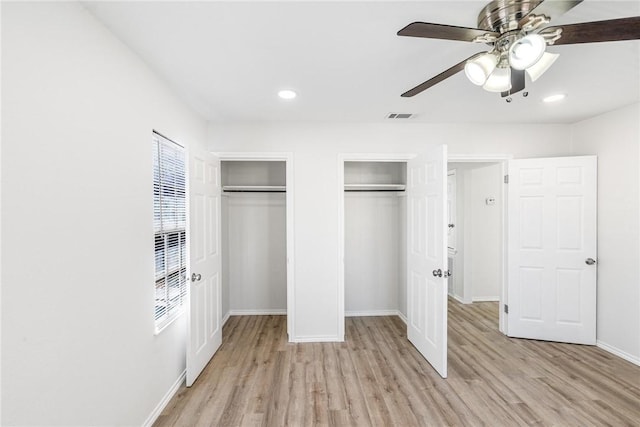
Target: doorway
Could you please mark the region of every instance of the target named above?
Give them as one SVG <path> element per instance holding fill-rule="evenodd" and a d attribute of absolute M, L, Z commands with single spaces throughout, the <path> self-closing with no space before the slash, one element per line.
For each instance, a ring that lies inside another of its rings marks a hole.
<path fill-rule="evenodd" d="M 450 156 L 447 165 L 449 183 L 454 186 L 447 191 L 453 198 L 448 204 L 451 217 L 448 226 L 448 262 L 451 275 L 449 279 L 449 297 L 463 304 L 469 304 L 483 302 L 496 302 L 500 309 L 506 299 L 506 191 L 504 187 L 504 178 L 508 156 L 490 158 L 466 156 Z M 506 318 L 502 310 L 498 309 L 497 327 L 502 332 L 506 332 Z"/>

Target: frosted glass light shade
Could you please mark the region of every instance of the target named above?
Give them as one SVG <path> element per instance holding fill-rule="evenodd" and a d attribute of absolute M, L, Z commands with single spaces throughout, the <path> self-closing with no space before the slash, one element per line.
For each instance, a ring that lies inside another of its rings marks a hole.
<path fill-rule="evenodd" d="M 559 56 L 559 54 L 545 52 L 540 59 L 540 60 L 530 67 L 525 70 L 533 82 L 537 80 L 540 76 L 546 72 Z"/>
<path fill-rule="evenodd" d="M 495 68 L 498 60 L 497 55 L 486 53 L 471 60 L 467 61 L 464 68 L 467 78 L 474 84 L 480 86 L 484 85 L 488 78 Z"/>
<path fill-rule="evenodd" d="M 490 92 L 504 92 L 510 90 L 512 86 L 511 83 L 511 68 L 496 68 L 493 72 L 489 77 L 486 82 L 482 88 Z"/>
<path fill-rule="evenodd" d="M 538 62 L 545 52 L 546 43 L 543 37 L 537 34 L 530 34 L 520 39 L 513 43 L 509 50 L 509 63 L 512 68 L 519 70 L 524 70 L 532 66 Z"/>

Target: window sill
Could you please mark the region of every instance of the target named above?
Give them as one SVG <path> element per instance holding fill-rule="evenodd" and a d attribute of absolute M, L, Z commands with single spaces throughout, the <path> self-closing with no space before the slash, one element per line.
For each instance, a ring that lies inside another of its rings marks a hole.
<path fill-rule="evenodd" d="M 172 323 L 183 315 L 185 310 L 184 309 L 180 309 L 168 319 L 160 324 L 155 326 L 154 335 L 157 336 L 170 326 Z"/>

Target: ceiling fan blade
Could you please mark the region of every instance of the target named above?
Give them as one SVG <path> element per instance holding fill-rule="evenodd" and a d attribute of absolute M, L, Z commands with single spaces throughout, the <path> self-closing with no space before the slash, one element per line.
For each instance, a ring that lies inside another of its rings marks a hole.
<path fill-rule="evenodd" d="M 541 33 L 543 34 L 549 31 L 554 31 L 557 27 L 562 29 L 561 37 L 553 43 L 556 45 L 561 45 L 585 43 L 614 41 L 631 40 L 640 39 L 640 17 L 624 18 L 565 25 L 545 28 Z"/>
<path fill-rule="evenodd" d="M 511 82 L 512 88 L 508 91 L 502 92 L 501 95 L 504 98 L 519 92 L 525 89 L 525 70 L 517 70 L 511 67 Z"/>
<path fill-rule="evenodd" d="M 462 61 L 439 74 L 404 93 L 400 96 L 405 97 L 412 97 L 420 93 L 442 81 L 449 77 L 450 77 L 463 70 L 465 65 L 468 60 L 472 59 L 481 54 L 485 53 L 487 52 L 480 52 Z"/>
<path fill-rule="evenodd" d="M 543 1 L 520 20 L 518 25 L 521 29 L 534 15 L 537 16 L 544 15 L 552 20 L 562 15 L 582 2 L 584 0 L 546 0 Z"/>
<path fill-rule="evenodd" d="M 419 22 L 415 22 L 410 24 L 398 31 L 397 35 L 404 36 L 427 38 L 449 40 L 465 41 L 472 42 L 474 38 L 487 34 L 492 35 L 496 37 L 500 35 L 499 33 L 473 28 L 461 27 L 439 24 Z"/>

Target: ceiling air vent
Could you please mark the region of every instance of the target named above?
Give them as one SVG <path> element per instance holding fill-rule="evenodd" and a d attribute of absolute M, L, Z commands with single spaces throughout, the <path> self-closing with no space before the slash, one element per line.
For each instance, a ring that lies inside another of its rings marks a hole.
<path fill-rule="evenodd" d="M 389 113 L 386 118 L 389 119 L 408 119 L 412 117 L 414 115 L 410 113 Z"/>

